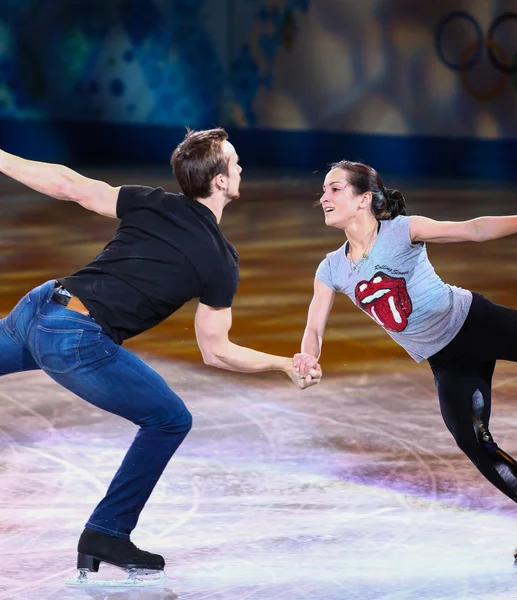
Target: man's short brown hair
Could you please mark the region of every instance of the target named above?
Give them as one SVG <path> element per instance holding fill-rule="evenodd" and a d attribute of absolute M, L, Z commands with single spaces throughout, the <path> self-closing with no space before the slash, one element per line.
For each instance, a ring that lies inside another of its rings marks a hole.
<path fill-rule="evenodd" d="M 228 139 L 228 135 L 224 129 L 219 128 L 198 131 L 188 129 L 183 141 L 177 146 L 172 155 L 171 162 L 174 174 L 184 194 L 192 199 L 199 198 L 207 198 L 212 194 L 211 181 L 218 174 L 228 175 L 228 159 L 224 154 L 222 148 L 223 143 Z"/>

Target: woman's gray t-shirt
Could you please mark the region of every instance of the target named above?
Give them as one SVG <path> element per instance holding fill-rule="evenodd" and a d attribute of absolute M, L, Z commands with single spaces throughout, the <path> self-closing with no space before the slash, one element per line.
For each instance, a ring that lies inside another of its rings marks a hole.
<path fill-rule="evenodd" d="M 418 362 L 428 358 L 446 346 L 456 335 L 465 321 L 472 301 L 472 292 L 444 283 L 438 276 L 428 258 L 425 243 L 412 244 L 409 228 L 411 217 L 399 216 L 394 219 L 380 221 L 380 228 L 372 249 L 367 258 L 354 263 L 346 256 L 347 242 L 337 250 L 328 254 L 318 267 L 316 277 L 333 290 L 347 295 Z"/>

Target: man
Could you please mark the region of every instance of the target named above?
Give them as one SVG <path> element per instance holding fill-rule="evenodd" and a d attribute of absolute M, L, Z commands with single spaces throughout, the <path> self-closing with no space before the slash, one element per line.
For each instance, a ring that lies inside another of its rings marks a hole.
<path fill-rule="evenodd" d="M 89 179 L 63 166 L 33 162 L 0 151 L 0 171 L 35 190 L 60 200 L 73 201 L 104 216 L 120 218 L 120 225 L 113 239 L 91 263 L 71 276 L 48 282 L 29 292 L 0 324 L 0 375 L 41 368 L 58 383 L 93 405 L 133 421 L 140 428 L 105 496 L 89 518 L 78 544 L 78 569 L 97 571 L 101 560 L 126 569 L 164 570 L 164 557 L 140 550 L 129 539 L 143 508 L 166 465 L 191 428 L 192 417 L 180 398 L 173 392 L 159 374 L 133 354 L 121 347 L 122 342 L 158 324 L 192 298 L 201 299 L 194 319 L 197 339 L 205 364 L 241 372 L 284 371 L 301 389 L 319 381 L 320 370 L 312 371 L 313 379 L 303 379 L 294 372 L 292 359 L 267 354 L 233 344 L 227 337 L 231 326 L 231 304 L 238 285 L 238 254 L 218 228 L 224 207 L 232 200 L 239 198 L 240 168 L 236 151 L 223 130 L 189 131 L 172 155 L 171 166 L 184 194 L 177 194 L 142 186 L 113 187 L 104 182 Z"/>

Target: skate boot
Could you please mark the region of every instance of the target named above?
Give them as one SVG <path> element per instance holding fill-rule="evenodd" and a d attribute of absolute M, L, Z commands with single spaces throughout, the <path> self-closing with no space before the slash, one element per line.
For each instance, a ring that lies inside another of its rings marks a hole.
<path fill-rule="evenodd" d="M 128 539 L 121 538 L 85 528 L 78 543 L 78 551 L 77 568 L 81 571 L 78 580 L 69 580 L 65 583 L 75 585 L 81 584 L 96 585 L 118 585 L 131 586 L 158 585 L 164 582 L 166 578 L 164 571 L 165 562 L 162 556 L 141 550 Z M 111 580 L 107 581 L 89 580 L 87 576 L 87 572 L 98 572 L 101 561 L 128 571 L 128 579 L 124 581 Z M 151 573 L 159 573 L 160 577 L 156 579 L 141 579 L 137 578 L 138 573 L 147 575 Z"/>

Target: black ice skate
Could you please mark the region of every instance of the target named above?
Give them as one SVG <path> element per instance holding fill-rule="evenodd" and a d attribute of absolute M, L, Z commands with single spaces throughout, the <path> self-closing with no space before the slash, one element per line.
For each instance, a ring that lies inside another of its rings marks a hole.
<path fill-rule="evenodd" d="M 66 584 L 73 585 L 138 586 L 160 585 L 165 582 L 166 578 L 164 571 L 165 562 L 162 556 L 141 550 L 129 540 L 88 529 L 84 529 L 78 544 L 78 553 L 77 566 L 81 575 L 76 579 L 67 580 Z M 101 561 L 128 571 L 128 580 L 88 580 L 87 572 L 98 572 Z M 159 573 L 159 578 L 149 579 L 141 579 L 136 575 L 146 575 Z"/>

